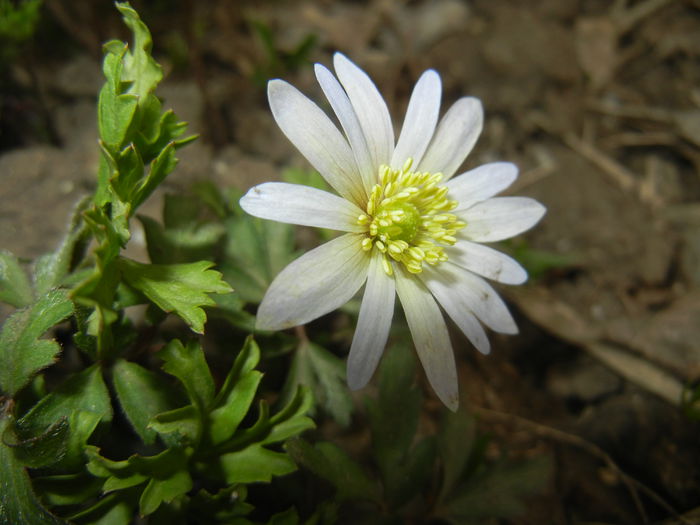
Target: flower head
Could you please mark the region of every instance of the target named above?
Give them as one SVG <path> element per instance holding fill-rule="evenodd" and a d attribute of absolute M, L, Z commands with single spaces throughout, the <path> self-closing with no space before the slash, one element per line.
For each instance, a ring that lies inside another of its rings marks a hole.
<path fill-rule="evenodd" d="M 441 92 L 440 76 L 433 70 L 424 71 L 412 93 L 400 135 L 395 143 L 392 123 L 386 104 L 370 78 L 343 54 L 334 54 L 335 76 L 321 64 L 315 66 L 316 77 L 342 128 L 342 133 L 320 108 L 291 85 L 277 78 L 267 85 L 272 114 L 283 132 L 339 195 L 304 186 L 269 182 L 251 188 L 241 200 L 242 209 L 257 217 L 302 225 L 335 229 L 345 233 L 296 259 L 275 278 L 258 309 L 257 328 L 275 330 L 304 324 L 343 305 L 365 284 L 358 323 L 348 358 L 347 375 L 350 388 L 362 388 L 370 379 L 385 347 L 393 315 L 395 296 L 399 297 L 421 362 L 436 394 L 452 411 L 458 407 L 457 376 L 453 352 L 440 305 L 481 353 L 489 353 L 490 345 L 482 324 L 499 333 L 517 333 L 517 328 L 503 301 L 482 277 L 508 284 L 521 284 L 528 278 L 524 269 L 512 258 L 481 244 L 506 239 L 531 228 L 543 215 L 546 209 L 534 199 L 522 197 L 493 197 L 517 179 L 517 167 L 509 163 L 491 163 L 453 177 L 472 148 L 482 128 L 483 112 L 480 101 L 469 96 L 458 100 L 438 122 Z"/>

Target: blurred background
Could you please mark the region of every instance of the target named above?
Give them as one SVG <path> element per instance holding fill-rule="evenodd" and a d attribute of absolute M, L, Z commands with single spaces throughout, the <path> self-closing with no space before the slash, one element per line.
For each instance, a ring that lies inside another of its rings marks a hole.
<path fill-rule="evenodd" d="M 503 247 L 526 265 L 532 277 L 526 287 L 500 288 L 516 315 L 522 334 L 510 337 L 493 335 L 493 355 L 480 356 L 454 331 L 463 401 L 493 437 L 490 446 L 519 457 L 550 453 L 557 463 L 548 491 L 529 502 L 529 511 L 516 523 L 640 523 L 668 518 L 664 523 L 700 523 L 700 471 L 700 265 L 700 0 L 468 0 L 226 1 L 133 1 L 154 35 L 154 54 L 167 71 L 159 96 L 202 138 L 180 152 L 181 163 L 164 190 L 177 192 L 202 179 L 245 190 L 256 183 L 278 179 L 282 168 L 309 167 L 276 127 L 266 104 L 265 85 L 268 78 L 283 77 L 323 106 L 311 65 L 317 61 L 331 67 L 333 51 L 342 51 L 370 74 L 386 99 L 398 126 L 414 83 L 422 71 L 432 67 L 442 75 L 444 107 L 466 94 L 482 99 L 486 115 L 484 131 L 464 169 L 495 160 L 515 161 L 522 175 L 508 192 L 536 197 L 550 210 L 538 227 Z M 56 246 L 75 202 L 94 187 L 98 154 L 95 107 L 102 80 L 100 65 L 103 41 L 129 37 L 110 1 L 0 1 L 0 247 L 32 259 Z M 162 194 L 145 205 L 154 217 L 160 214 Z M 144 253 L 143 238 L 135 237 L 131 251 Z M 432 400 L 426 418 L 441 408 Z"/>

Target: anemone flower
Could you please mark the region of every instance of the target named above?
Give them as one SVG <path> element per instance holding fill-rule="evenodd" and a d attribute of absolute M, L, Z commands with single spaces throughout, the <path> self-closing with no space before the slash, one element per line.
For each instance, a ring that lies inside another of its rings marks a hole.
<path fill-rule="evenodd" d="M 316 63 L 315 75 L 343 131 L 317 105 L 290 84 L 277 78 L 268 83 L 268 98 L 274 118 L 285 135 L 338 194 L 300 185 L 271 182 L 252 187 L 240 202 L 243 209 L 253 216 L 282 222 L 337 230 L 344 233 L 294 260 L 274 279 L 257 310 L 257 329 L 279 330 L 307 323 L 345 304 L 365 285 L 358 321 L 347 363 L 347 381 L 352 390 L 362 388 L 370 380 L 385 347 L 398 294 L 420 360 L 433 389 L 447 407 L 455 411 L 458 405 L 458 384 L 454 355 L 441 307 L 480 352 L 489 353 L 490 344 L 482 324 L 498 333 L 513 334 L 518 331 L 506 305 L 484 278 L 507 284 L 522 284 L 528 274 L 513 258 L 482 244 L 503 240 L 533 227 L 546 211 L 539 202 L 527 197 L 493 197 L 517 179 L 517 166 L 497 161 L 454 176 L 482 131 L 483 111 L 480 100 L 470 97 L 458 99 L 438 122 L 442 83 L 435 70 L 426 70 L 415 84 L 397 142 L 387 105 L 369 76 L 341 53 L 334 54 L 335 77 L 326 67 Z"/>

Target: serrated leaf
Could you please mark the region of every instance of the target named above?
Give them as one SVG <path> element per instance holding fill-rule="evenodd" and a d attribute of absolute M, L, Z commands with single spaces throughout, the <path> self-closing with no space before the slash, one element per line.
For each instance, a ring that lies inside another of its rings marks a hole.
<path fill-rule="evenodd" d="M 52 253 L 41 256 L 36 261 L 34 269 L 34 288 L 37 296 L 44 295 L 51 289 L 66 283 L 70 271 L 73 258 L 76 253 L 80 253 L 86 243 L 86 227 L 81 218 L 83 213 L 91 201 L 91 197 L 85 197 L 77 204 L 73 210 L 67 234 L 63 238 L 56 250 Z"/>
<path fill-rule="evenodd" d="M 35 373 L 53 363 L 61 347 L 54 341 L 39 338 L 52 327 L 65 319 L 72 313 L 73 306 L 65 290 L 52 290 L 31 305 L 16 312 L 7 319 L 0 333 L 0 361 L 3 365 L 0 369 L 0 389 L 12 397 L 28 382 Z"/>
<path fill-rule="evenodd" d="M 151 514 L 156 511 L 163 502 L 170 502 L 189 491 L 192 487 L 192 480 L 189 473 L 185 468 L 181 470 L 177 470 L 165 478 L 151 478 L 146 487 L 141 495 L 139 502 L 140 514 L 144 516 Z"/>
<path fill-rule="evenodd" d="M 107 388 L 102 378 L 100 367 L 96 364 L 72 376 L 47 396 L 43 398 L 26 414 L 18 421 L 18 425 L 28 431 L 35 429 L 44 429 L 62 417 L 69 417 L 78 410 L 95 413 L 105 422 L 111 421 L 112 415 L 111 402 Z"/>
<path fill-rule="evenodd" d="M 0 489 L 0 523 L 13 524 L 24 524 L 66 525 L 64 521 L 51 514 L 41 503 L 34 492 L 28 475 L 24 467 L 16 458 L 12 450 L 1 442 L 0 443 Z M 11 422 L 5 413 L 5 406 L 0 411 L 0 435 L 4 434 Z"/>
<path fill-rule="evenodd" d="M 112 417 L 111 401 L 99 367 L 95 365 L 72 376 L 51 393 L 43 398 L 26 414 L 16 424 L 25 435 L 39 435 L 61 418 L 66 418 L 70 424 L 70 433 L 67 443 L 65 456 L 60 463 L 61 467 L 70 468 L 80 465 L 83 461 L 83 453 L 88 439 L 92 434 L 100 421 L 109 422 Z"/>
<path fill-rule="evenodd" d="M 124 202 L 132 202 L 132 209 L 137 206 L 133 201 L 133 195 L 144 172 L 144 163 L 138 151 L 133 144 L 130 144 L 119 152 L 117 163 L 118 168 L 116 171 L 117 175 L 110 180 L 112 188 L 120 200 Z"/>
<path fill-rule="evenodd" d="M 141 514 L 145 515 L 153 512 L 159 507 L 161 503 L 171 501 L 176 497 L 190 490 L 192 486 L 192 482 L 188 469 L 188 452 L 179 448 L 169 448 L 159 454 L 152 456 L 131 455 L 127 460 L 119 461 L 114 461 L 99 455 L 99 449 L 90 446 L 86 448 L 89 458 L 88 469 L 95 476 L 107 478 L 103 487 L 103 491 L 118 491 L 131 488 L 146 483 L 141 493 L 139 503 Z"/>
<path fill-rule="evenodd" d="M 270 450 L 257 443 L 255 443 L 241 450 L 224 454 L 218 458 L 226 484 L 262 482 L 270 482 L 272 477 L 286 475 L 296 470 L 296 465 L 287 454 Z"/>
<path fill-rule="evenodd" d="M 103 72 L 107 80 L 100 92 L 98 102 L 98 127 L 101 139 L 111 153 L 117 152 L 125 142 L 127 134 L 133 121 L 138 103 L 138 98 L 135 94 L 125 93 L 122 90 L 123 61 L 127 52 L 127 45 L 113 42 L 104 58 L 103 65 Z"/>
<path fill-rule="evenodd" d="M 309 389 L 304 387 L 298 387 L 296 394 L 284 408 L 272 416 L 268 423 L 273 427 L 262 443 L 267 444 L 277 443 L 299 434 L 308 429 L 315 428 L 315 422 L 306 416 L 313 404 L 313 398 Z"/>
<path fill-rule="evenodd" d="M 210 406 L 214 396 L 214 382 L 207 364 L 200 344 L 196 341 L 189 341 L 185 347 L 179 340 L 175 339 L 169 342 L 158 354 L 160 358 L 164 360 L 163 370 L 179 379 L 184 386 L 193 404 L 202 412 Z"/>
<path fill-rule="evenodd" d="M 367 500 L 376 502 L 380 501 L 380 491 L 372 479 L 367 476 L 359 465 L 348 456 L 344 451 L 334 444 L 329 442 L 318 443 L 314 446 L 302 439 L 298 438 L 287 442 L 284 447 L 296 463 L 304 467 L 320 477 L 330 482 L 337 490 L 335 499 L 339 501 Z"/>
<path fill-rule="evenodd" d="M 165 443 L 172 446 L 179 445 L 192 445 L 197 443 L 202 433 L 202 419 L 201 414 L 192 404 L 159 414 L 153 417 L 148 424 L 147 428 L 155 430 L 161 437 Z"/>
<path fill-rule="evenodd" d="M 178 160 L 175 156 L 175 144 L 172 142 L 165 146 L 155 159 L 151 163 L 148 173 L 136 190 L 132 198 L 133 208 L 135 209 L 143 203 L 148 197 L 176 166 Z"/>
<path fill-rule="evenodd" d="M 24 307 L 30 304 L 33 300 L 32 288 L 26 273 L 20 264 L 19 260 L 10 252 L 6 250 L 0 250 L 0 302 L 4 302 L 18 308 Z"/>
<path fill-rule="evenodd" d="M 552 463 L 549 457 L 542 456 L 518 462 L 502 462 L 486 470 L 465 484 L 458 486 L 454 492 L 454 497 L 446 502 L 444 508 L 438 513 L 450 522 L 457 524 L 479 518 L 512 518 L 524 510 L 526 501 L 545 487 L 550 475 Z"/>
<path fill-rule="evenodd" d="M 148 428 L 149 421 L 158 414 L 171 410 L 176 406 L 180 395 L 165 379 L 135 363 L 120 359 L 115 364 L 113 370 L 113 381 L 118 400 L 127 418 L 136 432 L 146 445 L 155 442 L 156 434 L 155 430 Z"/>
<path fill-rule="evenodd" d="M 49 466 L 61 460 L 67 451 L 67 443 L 70 427 L 67 418 L 63 417 L 37 436 L 18 436 L 15 429 L 7 428 L 2 435 L 3 444 L 11 448 L 14 452 L 16 457 L 23 465 L 33 468 L 40 468 Z"/>
<path fill-rule="evenodd" d="M 241 351 L 237 357 L 214 403 L 215 408 L 209 415 L 210 423 L 210 434 L 212 443 L 219 444 L 229 439 L 235 432 L 252 405 L 262 374 L 254 369 L 260 358 L 260 350 L 252 337 L 248 337 Z"/>
<path fill-rule="evenodd" d="M 210 293 L 227 293 L 233 290 L 223 279 L 220 273 L 210 269 L 214 264 L 207 261 L 200 261 L 195 263 L 168 265 L 144 264 L 122 258 L 119 263 L 125 279 L 129 285 L 139 290 L 164 311 L 177 313 L 196 333 L 203 333 L 206 315 L 202 307 L 214 305 L 214 301 L 206 294 Z"/>
<path fill-rule="evenodd" d="M 132 31 L 134 38 L 133 47 L 124 55 L 122 80 L 130 82 L 129 92 L 137 96 L 145 104 L 147 95 L 153 92 L 163 76 L 162 69 L 151 55 L 152 41 L 150 32 L 145 24 L 141 20 L 137 12 L 126 3 L 117 2 L 116 6 L 122 15 L 124 22 Z"/>
<path fill-rule="evenodd" d="M 176 228 L 165 228 L 159 223 L 150 217 L 138 215 L 138 218 L 143 226 L 150 260 L 157 264 L 172 264 L 192 262 L 212 257 L 217 251 L 217 246 L 225 233 L 223 226 L 217 223 L 206 223 L 202 224 L 192 223 Z"/>

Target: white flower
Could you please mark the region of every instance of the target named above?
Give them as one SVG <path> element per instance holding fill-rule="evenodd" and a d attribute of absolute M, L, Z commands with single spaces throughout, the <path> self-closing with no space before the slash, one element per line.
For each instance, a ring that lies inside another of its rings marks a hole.
<path fill-rule="evenodd" d="M 345 56 L 337 52 L 333 58 L 337 78 L 323 65 L 314 66 L 317 79 L 343 130 L 343 134 L 320 108 L 290 84 L 276 78 L 267 84 L 271 110 L 281 130 L 339 195 L 300 185 L 268 182 L 251 188 L 241 200 L 241 207 L 253 216 L 294 224 L 334 229 L 345 233 L 296 259 L 275 278 L 258 309 L 257 328 L 276 330 L 304 324 L 345 304 L 366 283 L 357 326 L 348 358 L 347 377 L 350 388 L 359 389 L 369 381 L 385 347 L 398 293 L 421 362 L 436 394 L 453 411 L 458 407 L 457 372 L 448 332 L 438 303 L 479 351 L 487 354 L 491 348 L 482 324 L 499 333 L 515 334 L 518 330 L 502 299 L 482 277 L 508 284 L 521 284 L 528 278 L 524 269 L 512 258 L 479 243 L 503 240 L 531 228 L 543 215 L 546 209 L 534 199 L 521 197 L 494 197 L 517 179 L 517 166 L 505 162 L 487 164 L 452 178 L 474 145 L 482 129 L 483 111 L 479 100 L 469 97 L 458 99 L 438 123 L 441 89 L 440 75 L 430 69 L 422 74 L 412 93 L 399 139 L 395 142 L 392 123 L 386 104 L 370 78 Z"/>

